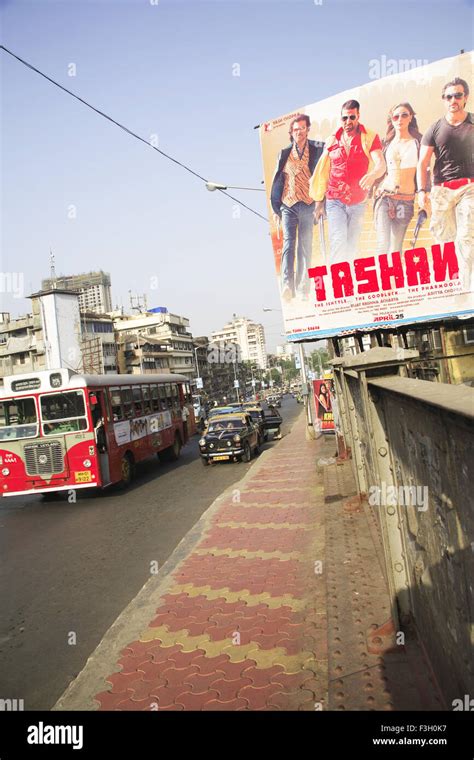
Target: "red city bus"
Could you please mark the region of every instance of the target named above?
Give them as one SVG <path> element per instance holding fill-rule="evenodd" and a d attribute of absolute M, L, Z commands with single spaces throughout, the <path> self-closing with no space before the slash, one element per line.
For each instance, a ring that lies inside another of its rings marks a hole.
<path fill-rule="evenodd" d="M 126 487 L 134 477 L 136 463 L 157 454 L 162 461 L 177 460 L 182 447 L 196 430 L 190 387 L 185 376 L 173 374 L 139 375 L 81 375 L 62 368 L 29 374 L 4 377 L 4 386 L 0 391 L 0 488 L 2 496 L 54 492 L 82 488 L 103 488 L 120 482 Z"/>

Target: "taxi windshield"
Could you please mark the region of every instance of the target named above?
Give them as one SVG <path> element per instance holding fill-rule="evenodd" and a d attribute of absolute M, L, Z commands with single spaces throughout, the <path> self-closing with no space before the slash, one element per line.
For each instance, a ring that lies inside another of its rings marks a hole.
<path fill-rule="evenodd" d="M 242 429 L 245 425 L 245 421 L 240 418 L 235 418 L 229 417 L 229 419 L 221 420 L 216 421 L 211 423 L 208 430 L 209 433 L 215 433 L 231 431 L 237 431 Z"/>
<path fill-rule="evenodd" d="M 15 398 L 4 400 L 0 402 L 0 440 L 28 438 L 37 436 L 38 432 L 38 422 L 35 401 L 33 397 L 26 397 L 24 398 Z"/>

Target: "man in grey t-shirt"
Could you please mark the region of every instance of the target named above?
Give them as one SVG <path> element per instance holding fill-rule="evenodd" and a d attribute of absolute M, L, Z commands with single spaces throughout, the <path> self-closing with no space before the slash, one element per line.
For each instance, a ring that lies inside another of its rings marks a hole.
<path fill-rule="evenodd" d="M 442 95 L 446 108 L 446 115 L 431 126 L 423 136 L 417 173 L 419 208 L 431 213 L 430 228 L 435 239 L 440 242 L 454 241 L 458 258 L 463 291 L 474 291 L 473 264 L 474 218 L 474 117 L 465 110 L 470 90 L 466 81 L 457 77 L 444 86 Z M 433 154 L 435 155 L 434 176 L 434 186 L 428 196 L 428 170 Z"/>

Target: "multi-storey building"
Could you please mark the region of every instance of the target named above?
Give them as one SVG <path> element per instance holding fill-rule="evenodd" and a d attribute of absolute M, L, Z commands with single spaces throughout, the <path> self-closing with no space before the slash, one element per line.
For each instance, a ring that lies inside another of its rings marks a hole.
<path fill-rule="evenodd" d="M 233 320 L 224 326 L 221 330 L 217 330 L 212 333 L 212 340 L 223 343 L 236 343 L 240 346 L 241 356 L 243 361 L 248 361 L 262 369 L 267 369 L 267 356 L 264 329 L 262 325 L 254 322 L 247 318 L 234 316 Z"/>
<path fill-rule="evenodd" d="M 74 275 L 60 276 L 53 278 L 49 278 L 42 281 L 42 289 L 47 290 L 54 288 L 79 291 L 79 307 L 81 312 L 93 312 L 99 314 L 104 314 L 112 311 L 111 283 L 110 275 L 102 271 Z"/>
<path fill-rule="evenodd" d="M 84 374 L 113 374 L 118 372 L 118 362 L 117 347 L 114 332 L 113 322 L 110 316 L 98 313 L 88 312 L 81 312 L 80 318 L 81 326 L 81 349 Z"/>
<path fill-rule="evenodd" d="M 152 364 L 147 360 L 166 359 L 168 363 L 167 371 L 185 375 L 190 381 L 196 377 L 194 355 L 193 338 L 189 329 L 189 320 L 184 317 L 169 313 L 164 307 L 158 309 L 130 316 L 121 316 L 114 319 L 114 326 L 116 333 L 120 356 L 119 361 L 120 366 L 125 368 L 125 372 L 136 372 L 136 359 L 142 357 L 141 365 L 144 369 Z M 137 346 L 138 355 L 129 354 L 128 359 L 123 354 L 125 336 L 132 336 Z M 156 346 L 164 347 L 163 352 L 157 351 Z M 140 338 L 140 346 L 137 345 Z"/>

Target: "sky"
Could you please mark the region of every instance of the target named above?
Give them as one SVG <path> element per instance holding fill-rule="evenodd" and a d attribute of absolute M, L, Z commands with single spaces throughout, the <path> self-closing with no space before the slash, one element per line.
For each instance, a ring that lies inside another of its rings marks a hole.
<path fill-rule="evenodd" d="M 262 188 L 262 162 L 256 125 L 370 80 L 370 60 L 387 58 L 435 61 L 472 48 L 473 0 L 321 0 L 62 0 L 0 0 L 2 44 L 55 80 L 163 150 L 205 178 L 224 184 Z M 263 313 L 263 307 L 280 309 L 268 223 L 217 192 L 207 192 L 204 183 L 121 130 L 0 50 L 1 102 L 1 243 L 2 301 L 1 310 L 18 316 L 31 310 L 27 295 L 40 289 L 42 278 L 49 276 L 49 252 L 55 253 L 56 274 L 72 274 L 101 269 L 111 274 L 113 303 L 129 309 L 129 292 L 147 295 L 148 307 L 165 306 L 174 313 L 188 317 L 193 335 L 208 335 L 237 314 L 264 323 L 269 351 L 284 341 L 281 311 Z M 265 193 L 250 191 L 233 191 L 241 200 L 267 218 Z"/>

